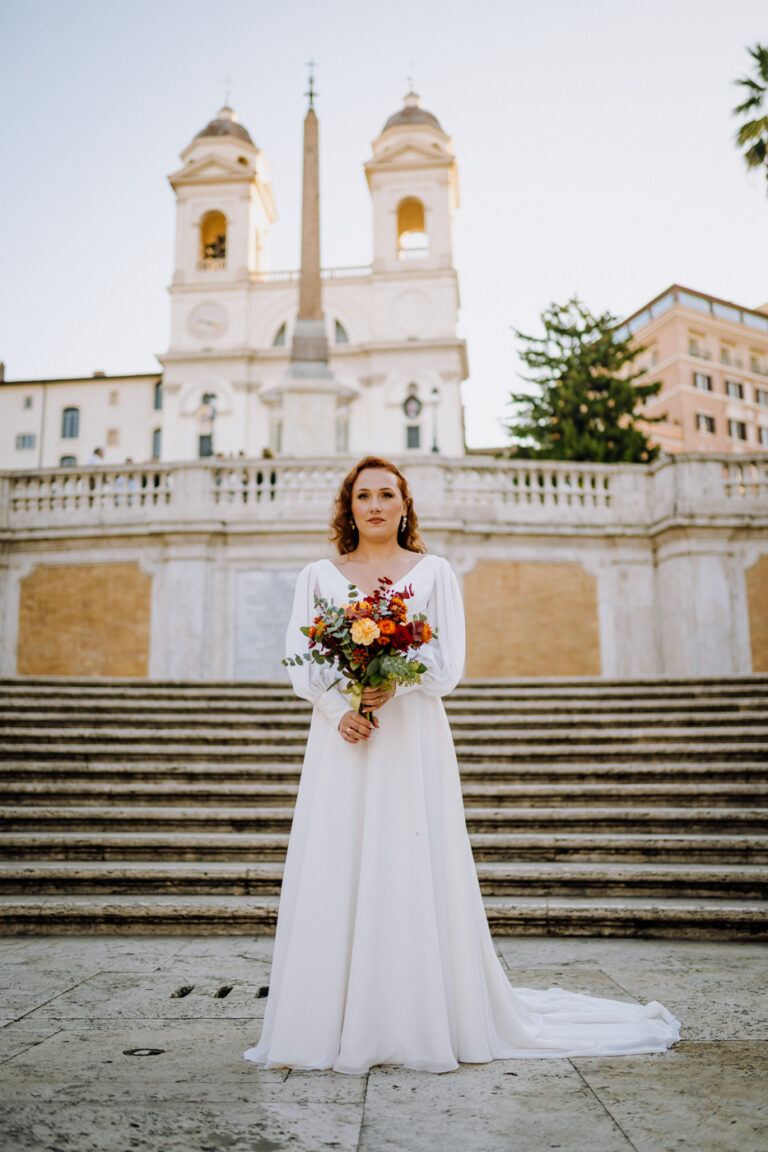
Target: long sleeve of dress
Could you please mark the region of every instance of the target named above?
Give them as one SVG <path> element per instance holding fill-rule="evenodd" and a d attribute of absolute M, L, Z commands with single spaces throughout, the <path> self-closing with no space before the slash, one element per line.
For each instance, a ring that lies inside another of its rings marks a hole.
<path fill-rule="evenodd" d="M 350 704 L 335 685 L 340 675 L 332 666 L 311 661 L 287 666 L 295 693 L 313 704 L 335 727 L 343 714 L 350 709 Z M 303 655 L 307 650 L 308 640 L 300 629 L 310 624 L 316 615 L 314 599 L 316 575 L 316 564 L 310 563 L 300 573 L 297 579 L 292 611 L 286 635 L 286 656 Z"/>
<path fill-rule="evenodd" d="M 427 668 L 419 684 L 397 686 L 396 697 L 419 689 L 429 695 L 442 696 L 449 694 L 457 685 L 462 675 L 465 658 L 465 623 L 462 599 L 457 579 L 448 561 L 442 558 L 436 558 L 437 562 L 433 589 L 428 601 L 426 612 L 428 623 L 437 629 L 438 635 L 416 652 L 416 656 Z"/>

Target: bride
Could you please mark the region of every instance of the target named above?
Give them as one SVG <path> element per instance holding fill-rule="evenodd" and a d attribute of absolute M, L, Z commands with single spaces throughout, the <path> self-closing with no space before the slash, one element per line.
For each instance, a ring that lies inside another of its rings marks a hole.
<path fill-rule="evenodd" d="M 358 462 L 341 485 L 331 531 L 339 556 L 310 563 L 298 577 L 286 648 L 288 655 L 307 650 L 301 628 L 314 619 L 314 594 L 344 604 L 351 584 L 363 596 L 375 591 L 379 577 L 388 576 L 398 588 L 412 584 L 411 613 L 423 612 L 439 634 L 417 654 L 427 669 L 418 685 L 388 690 L 366 687 L 361 704 L 374 720 L 353 711 L 335 683 L 338 675 L 331 666 L 305 663 L 289 668 L 294 690 L 314 706 L 285 866 L 265 1020 L 258 1045 L 245 1053 L 246 1059 L 265 1065 L 361 1074 L 380 1063 L 434 1072 L 451 1071 L 461 1062 L 486 1062 L 497 1058 L 661 1052 L 679 1039 L 679 1022 L 657 1001 L 644 1005 L 587 996 L 553 987 L 543 991 L 511 987 L 498 958 L 489 931 L 466 828 L 458 767 L 442 697 L 454 690 L 463 670 L 465 620 L 457 581 L 447 560 L 425 553 L 406 479 L 394 465 L 374 456 Z"/>

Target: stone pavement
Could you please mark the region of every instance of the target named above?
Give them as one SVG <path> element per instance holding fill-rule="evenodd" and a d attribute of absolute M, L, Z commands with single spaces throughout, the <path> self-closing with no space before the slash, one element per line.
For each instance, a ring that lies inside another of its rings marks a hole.
<path fill-rule="evenodd" d="M 174 1152 L 423 1152 L 543 1152 L 552 1148 L 570 1152 L 764 1152 L 768 1145 L 768 947 L 754 943 L 580 938 L 496 938 L 497 947 L 514 984 L 545 987 L 551 983 L 614 998 L 659 999 L 683 1021 L 683 1041 L 666 1055 L 493 1062 L 438 1076 L 383 1066 L 364 1076 L 265 1070 L 242 1060 L 242 1051 L 257 1040 L 265 1002 L 258 992 L 268 984 L 272 937 L 10 937 L 0 941 L 0 1146 L 4 1152 Z"/>

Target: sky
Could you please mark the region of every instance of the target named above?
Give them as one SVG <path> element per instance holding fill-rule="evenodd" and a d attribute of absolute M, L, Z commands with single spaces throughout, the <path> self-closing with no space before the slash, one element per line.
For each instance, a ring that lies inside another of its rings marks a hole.
<path fill-rule="evenodd" d="M 748 171 L 734 143 L 736 79 L 750 71 L 747 45 L 768 44 L 767 0 L 388 0 L 281 0 L 0 0 L 0 217 L 5 222 L 0 262 L 0 356 L 9 379 L 152 372 L 168 342 L 175 203 L 166 175 L 179 167 L 178 154 L 219 109 L 229 88 L 231 105 L 269 161 L 279 216 L 270 239 L 273 269 L 298 266 L 302 125 L 309 58 L 315 59 L 321 136 L 321 231 L 323 266 L 365 265 L 371 258 L 371 211 L 363 165 L 387 117 L 402 105 L 408 78 L 454 142 L 462 203 L 455 218 L 454 257 L 461 291 L 460 335 L 467 341 L 470 375 L 463 389 L 469 446 L 502 445 L 508 395 L 520 387 L 517 331 L 538 334 L 543 310 L 576 294 L 594 311 L 627 316 L 674 282 L 755 308 L 768 300 L 768 199 L 764 174 Z"/>

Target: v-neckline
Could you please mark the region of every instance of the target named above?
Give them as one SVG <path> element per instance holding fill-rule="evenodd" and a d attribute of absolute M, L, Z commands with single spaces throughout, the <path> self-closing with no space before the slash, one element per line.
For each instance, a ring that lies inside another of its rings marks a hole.
<path fill-rule="evenodd" d="M 431 555 L 427 553 L 420 558 L 405 574 L 393 582 L 393 586 L 404 581 Z M 373 592 L 368 593 L 353 582 L 347 579 L 348 588 L 350 586 L 366 598 L 373 595 Z M 327 562 L 333 567 L 338 574 L 346 579 L 345 575 L 332 560 L 327 558 Z"/>

